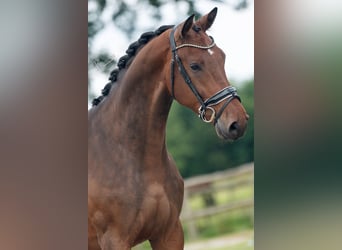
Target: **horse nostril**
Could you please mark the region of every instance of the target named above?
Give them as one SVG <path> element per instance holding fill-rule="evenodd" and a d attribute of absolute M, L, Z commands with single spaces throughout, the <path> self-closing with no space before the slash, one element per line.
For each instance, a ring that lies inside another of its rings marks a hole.
<path fill-rule="evenodd" d="M 238 123 L 237 122 L 233 122 L 230 126 L 229 129 L 229 133 L 233 138 L 237 138 L 239 135 L 240 127 Z"/>
<path fill-rule="evenodd" d="M 230 126 L 229 128 L 229 132 L 232 133 L 237 133 L 239 128 L 239 126 L 237 122 L 233 122 Z"/>

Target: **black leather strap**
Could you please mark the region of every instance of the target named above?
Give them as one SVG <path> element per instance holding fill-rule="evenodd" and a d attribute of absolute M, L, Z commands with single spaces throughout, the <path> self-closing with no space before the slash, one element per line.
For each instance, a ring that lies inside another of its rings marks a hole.
<path fill-rule="evenodd" d="M 192 82 L 182 62 L 177 53 L 177 48 L 176 43 L 174 38 L 174 34 L 177 27 L 176 25 L 170 32 L 170 42 L 172 54 L 171 67 L 171 95 L 175 100 L 174 85 L 174 66 L 177 62 L 179 72 L 180 72 L 184 80 L 196 97 L 200 104 L 199 112 L 199 116 L 204 120 L 205 112 L 208 107 L 216 105 L 225 100 L 227 100 L 215 116 L 214 125 L 222 114 L 224 110 L 233 99 L 236 98 L 241 102 L 240 98 L 237 94 L 237 92 L 235 88 L 231 86 L 225 88 L 221 90 L 205 101 L 203 99 Z"/>
<path fill-rule="evenodd" d="M 176 51 L 177 50 L 175 41 L 174 37 L 174 33 L 176 29 L 176 25 L 172 30 L 170 34 L 170 42 L 172 53 L 173 59 L 171 63 L 171 84 L 172 94 L 173 98 L 175 98 L 174 91 L 174 63 L 176 60 L 178 67 L 178 69 L 182 76 L 184 80 L 196 97 L 201 105 L 202 108 L 206 108 L 205 107 L 203 99 L 195 87 L 186 71 L 186 70 L 183 64 Z"/>
<path fill-rule="evenodd" d="M 221 102 L 226 99 L 231 95 L 233 95 L 240 99 L 240 98 L 237 94 L 236 88 L 230 86 L 221 90 L 208 99 L 204 102 L 205 106 L 213 106 Z"/>

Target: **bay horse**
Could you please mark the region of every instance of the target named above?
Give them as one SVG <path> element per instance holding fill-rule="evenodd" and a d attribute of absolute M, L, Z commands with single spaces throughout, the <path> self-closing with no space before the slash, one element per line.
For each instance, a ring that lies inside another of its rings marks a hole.
<path fill-rule="evenodd" d="M 111 72 L 110 83 L 105 86 L 100 97 L 95 99 L 88 115 L 88 249 L 116 250 L 126 250 L 148 239 L 153 249 L 160 250 L 179 250 L 184 248 L 184 239 L 182 227 L 179 218 L 182 206 L 184 187 L 182 178 L 172 158 L 167 151 L 165 140 L 167 119 L 173 99 L 198 114 L 201 120 L 214 126 L 219 137 L 232 141 L 242 136 L 246 128 L 248 117 L 235 88 L 229 85 L 224 69 L 225 54 L 206 33 L 213 23 L 217 13 L 216 7 L 211 12 L 195 21 L 193 15 L 178 26 L 163 26 L 155 31 L 142 34 L 139 40 L 129 46 L 125 56 L 119 59 L 118 68 Z"/>

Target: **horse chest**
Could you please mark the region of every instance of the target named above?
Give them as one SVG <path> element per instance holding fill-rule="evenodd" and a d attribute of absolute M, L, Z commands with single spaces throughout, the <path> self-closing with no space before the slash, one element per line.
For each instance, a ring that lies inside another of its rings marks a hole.
<path fill-rule="evenodd" d="M 164 187 L 161 185 L 156 183 L 150 185 L 147 189 L 146 195 L 141 205 L 140 211 L 138 217 L 137 224 L 141 226 L 141 235 L 151 235 L 159 233 L 163 229 L 168 226 L 171 220 L 175 220 L 178 215 L 178 206 L 173 200 L 169 198 Z"/>
<path fill-rule="evenodd" d="M 150 185 L 147 190 L 147 194 L 142 204 L 141 211 L 142 216 L 143 216 L 147 219 L 152 219 L 158 221 L 164 221 L 168 219 L 170 215 L 170 209 L 171 203 L 167 195 L 163 186 L 155 183 Z"/>

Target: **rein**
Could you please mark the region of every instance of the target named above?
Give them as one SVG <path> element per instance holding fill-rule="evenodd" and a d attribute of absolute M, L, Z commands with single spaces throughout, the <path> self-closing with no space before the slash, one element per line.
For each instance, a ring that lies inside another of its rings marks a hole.
<path fill-rule="evenodd" d="M 170 42 L 172 54 L 171 69 L 171 85 L 172 97 L 175 98 L 174 91 L 174 66 L 175 62 L 177 63 L 179 72 L 180 72 L 184 80 L 191 90 L 199 102 L 200 106 L 198 110 L 198 115 L 201 119 L 203 121 L 207 123 L 214 121 L 214 124 L 216 124 L 224 110 L 233 99 L 236 98 L 241 102 L 241 100 L 237 93 L 236 88 L 229 86 L 224 88 L 213 95 L 209 98 L 203 101 L 203 99 L 192 82 L 183 64 L 176 51 L 179 49 L 186 47 L 192 47 L 200 49 L 209 49 L 215 46 L 214 39 L 210 36 L 212 43 L 207 46 L 203 46 L 192 44 L 183 44 L 176 46 L 174 35 L 176 28 L 175 26 L 170 33 Z M 216 110 L 212 107 L 224 101 L 225 99 L 226 101 L 216 115 Z M 211 114 L 210 119 L 206 119 L 206 110 L 210 110 Z"/>

